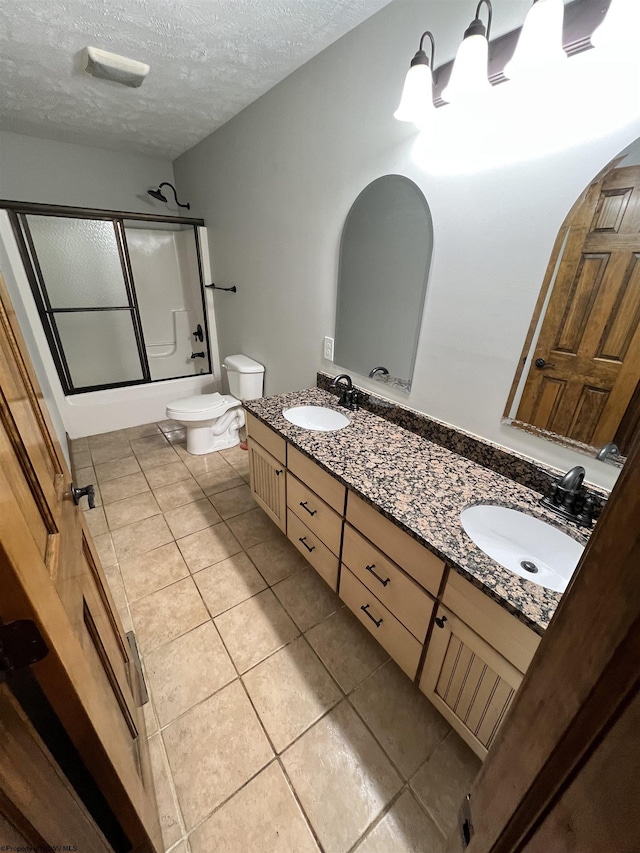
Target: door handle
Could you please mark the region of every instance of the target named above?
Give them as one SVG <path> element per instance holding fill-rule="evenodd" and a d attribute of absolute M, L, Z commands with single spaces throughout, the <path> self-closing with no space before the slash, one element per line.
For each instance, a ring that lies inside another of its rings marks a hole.
<path fill-rule="evenodd" d="M 95 508 L 95 487 L 91 484 L 81 487 L 75 487 L 71 483 L 71 492 L 74 504 L 77 506 L 81 498 L 85 495 L 88 499 L 89 510 Z"/>
<path fill-rule="evenodd" d="M 540 357 L 535 360 L 534 365 L 536 368 L 541 370 L 547 368 L 554 368 L 555 366 L 554 364 L 546 362 L 547 361 L 543 358 Z"/>

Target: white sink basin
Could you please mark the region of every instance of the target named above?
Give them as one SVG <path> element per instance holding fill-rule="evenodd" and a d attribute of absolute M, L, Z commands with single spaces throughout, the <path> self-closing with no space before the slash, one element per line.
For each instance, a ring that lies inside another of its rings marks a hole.
<path fill-rule="evenodd" d="M 479 548 L 505 568 L 530 581 L 557 592 L 564 592 L 582 554 L 584 546 L 554 527 L 532 516 L 515 510 L 493 505 L 476 505 L 463 510 L 460 517 L 463 528 Z"/>
<path fill-rule="evenodd" d="M 306 405 L 283 410 L 283 416 L 289 421 L 295 425 L 305 429 L 326 432 L 340 430 L 349 424 L 350 420 L 344 415 L 334 410 L 320 406 Z"/>

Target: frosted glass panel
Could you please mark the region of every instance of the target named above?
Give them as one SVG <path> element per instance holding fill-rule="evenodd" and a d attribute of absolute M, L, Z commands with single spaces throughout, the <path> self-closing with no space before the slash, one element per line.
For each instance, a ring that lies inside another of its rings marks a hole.
<path fill-rule="evenodd" d="M 108 307 L 129 305 L 113 223 L 108 221 L 29 215 L 27 219 L 52 308 Z"/>
<path fill-rule="evenodd" d="M 118 311 L 80 312 L 57 314 L 55 318 L 70 372 L 72 383 L 75 389 L 92 386 L 127 382 L 144 379 L 135 338 L 131 311 Z"/>

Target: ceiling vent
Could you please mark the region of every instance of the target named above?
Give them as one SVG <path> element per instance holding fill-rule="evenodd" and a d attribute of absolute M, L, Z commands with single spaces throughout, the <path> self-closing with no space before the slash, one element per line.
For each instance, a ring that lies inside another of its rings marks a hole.
<path fill-rule="evenodd" d="M 90 46 L 86 50 L 86 72 L 97 78 L 107 79 L 131 87 L 140 87 L 150 70 L 150 65 Z"/>

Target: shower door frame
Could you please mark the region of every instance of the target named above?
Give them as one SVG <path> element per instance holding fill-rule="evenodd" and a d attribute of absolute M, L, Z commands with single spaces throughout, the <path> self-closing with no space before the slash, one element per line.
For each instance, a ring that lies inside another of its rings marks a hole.
<path fill-rule="evenodd" d="M 209 327 L 198 228 L 205 225 L 204 219 L 185 217 L 176 217 L 120 211 L 0 200 L 0 209 L 7 210 L 25 270 L 59 379 L 65 396 L 71 396 L 98 391 L 184 379 L 213 373 L 209 339 Z M 205 334 L 208 369 L 204 374 L 190 374 L 168 378 L 152 379 L 145 347 L 143 328 L 126 238 L 125 220 L 185 225 L 193 228 Z M 27 219 L 27 214 L 64 218 L 98 220 L 112 222 L 121 265 L 124 284 L 129 303 L 127 306 L 60 309 L 52 309 L 49 301 L 47 287 L 40 266 Z M 75 388 L 54 317 L 55 313 L 69 313 L 128 310 L 131 315 L 134 335 L 143 376 L 139 379 Z"/>

